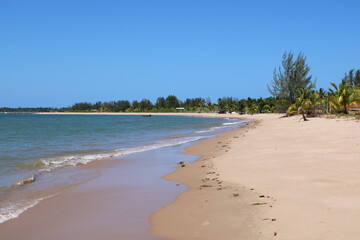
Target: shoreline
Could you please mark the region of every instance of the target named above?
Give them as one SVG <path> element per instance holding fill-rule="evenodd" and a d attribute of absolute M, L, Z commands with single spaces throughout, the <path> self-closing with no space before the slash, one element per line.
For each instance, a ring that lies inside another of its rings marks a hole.
<path fill-rule="evenodd" d="M 152 234 L 169 239 L 256 239 L 261 235 L 255 221 L 259 212 L 254 210 L 252 203 L 257 200 L 257 195 L 249 189 L 246 189 L 240 184 L 222 180 L 222 176 L 214 165 L 214 160 L 232 150 L 230 146 L 233 139 L 239 138 L 250 129 L 254 128 L 260 123 L 256 120 L 253 120 L 244 127 L 218 134 L 214 138 L 204 140 L 186 147 L 183 154 L 188 155 L 194 155 L 198 156 L 197 160 L 192 162 L 184 167 L 178 166 L 176 170 L 164 176 L 164 179 L 175 182 L 180 182 L 187 186 L 187 190 L 181 193 L 177 196 L 175 201 L 153 213 L 150 218 Z"/>
<path fill-rule="evenodd" d="M 14 231 L 14 226 L 18 226 L 19 229 L 23 229 L 21 232 L 31 234 L 32 229 L 26 227 L 26 222 L 33 224 L 34 231 L 36 229 L 43 231 L 48 233 L 50 231 L 43 229 L 41 230 L 40 226 L 37 226 L 36 222 L 46 223 L 46 217 L 38 216 L 39 215 L 47 216 L 47 209 L 54 210 L 56 204 L 62 206 L 66 209 L 69 207 L 60 202 L 68 202 L 69 197 L 69 192 L 76 196 L 79 198 L 84 198 L 76 191 L 72 190 L 72 188 L 78 189 L 77 188 L 81 189 L 83 185 L 89 185 L 87 180 L 86 182 L 69 186 L 66 190 L 66 193 L 62 192 L 59 194 L 55 194 L 56 196 L 50 198 L 46 198 L 35 206 L 30 208 L 26 211 L 19 217 L 5 222 L 1 224 L 0 233 L 1 236 L 11 236 L 10 239 L 25 239 L 21 238 L 21 234 L 19 235 L 12 235 L 12 231 Z M 102 163 L 92 162 L 81 167 L 81 168 L 103 170 L 104 166 L 102 165 L 108 165 L 108 163 Z M 163 175 L 169 173 L 174 169 L 170 169 L 165 173 L 158 176 L 159 181 Z M 181 159 L 181 153 L 171 158 L 175 159 Z M 79 204 L 75 200 L 75 205 L 80 209 Z M 175 189 L 181 189 L 182 187 L 175 186 Z M 43 238 L 38 233 L 37 238 Z M 52 225 L 56 225 L 54 221 L 51 221 Z M 172 168 L 176 166 L 176 163 L 172 165 Z M 138 155 L 142 155 L 142 153 L 135 153 Z M 96 181 L 96 179 L 92 179 L 91 181 Z M 148 220 L 148 217 L 143 219 Z M 106 193 L 110 196 L 112 194 Z M 166 152 L 168 150 L 162 150 Z M 101 166 L 99 167 L 93 167 L 95 166 Z M 71 227 L 70 230 L 74 230 Z M 155 211 L 157 208 L 152 210 Z M 69 219 L 67 221 L 71 222 Z M 188 145 L 192 143 L 188 143 Z M 49 215 L 52 216 L 52 214 Z"/>

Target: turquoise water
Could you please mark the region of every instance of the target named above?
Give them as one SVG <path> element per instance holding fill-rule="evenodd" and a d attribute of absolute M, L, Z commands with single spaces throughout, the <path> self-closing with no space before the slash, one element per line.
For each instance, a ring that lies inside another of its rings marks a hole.
<path fill-rule="evenodd" d="M 41 199 L 55 193 L 64 186 L 86 180 L 96 176 L 84 170 L 79 171 L 79 165 L 83 165 L 93 161 L 98 161 L 113 158 L 125 158 L 130 154 L 192 142 L 211 137 L 218 132 L 237 126 L 241 121 L 228 119 L 173 116 L 153 116 L 149 118 L 138 116 L 106 115 L 47 115 L 25 114 L 0 114 L 0 223 L 17 216 L 25 209 L 34 205 Z M 30 176 L 35 177 L 35 182 L 21 186 L 21 180 Z"/>

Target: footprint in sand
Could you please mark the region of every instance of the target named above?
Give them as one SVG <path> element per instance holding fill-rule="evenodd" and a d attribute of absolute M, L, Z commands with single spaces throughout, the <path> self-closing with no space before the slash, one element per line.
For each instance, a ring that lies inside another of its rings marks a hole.
<path fill-rule="evenodd" d="M 210 225 L 210 222 L 208 221 L 204 221 L 202 224 L 202 226 L 206 226 Z"/>

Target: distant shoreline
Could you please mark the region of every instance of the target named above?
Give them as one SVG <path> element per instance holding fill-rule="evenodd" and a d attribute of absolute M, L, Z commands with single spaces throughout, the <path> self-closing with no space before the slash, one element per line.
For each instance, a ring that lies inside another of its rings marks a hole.
<path fill-rule="evenodd" d="M 204 114 L 209 115 L 207 114 L 222 115 L 229 115 L 227 114 L 219 114 L 215 112 L 211 113 L 200 113 L 182 112 L 34 112 L 34 114 L 54 115 L 102 115 L 142 115 L 146 114 L 157 115 L 199 115 Z M 233 114 L 228 114 L 231 115 Z"/>
<path fill-rule="evenodd" d="M 185 113 L 180 112 L 162 113 L 136 112 L 131 112 L 127 113 L 123 112 L 99 112 L 93 113 L 89 112 L 55 112 L 53 113 L 36 113 L 34 114 L 45 115 L 125 115 L 123 116 L 130 115 L 139 115 L 139 116 L 143 115 L 147 115 L 151 114 L 153 116 L 186 116 L 207 117 L 211 117 L 226 118 L 233 117 L 237 118 L 245 115 L 240 115 L 235 113 L 233 114 L 228 114 L 208 113 Z"/>

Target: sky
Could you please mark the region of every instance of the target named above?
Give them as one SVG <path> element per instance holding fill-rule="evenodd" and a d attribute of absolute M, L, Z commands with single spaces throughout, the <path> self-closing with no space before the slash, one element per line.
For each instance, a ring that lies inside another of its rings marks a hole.
<path fill-rule="evenodd" d="M 267 86 L 272 81 L 274 68 L 279 67 L 284 53 L 291 51 L 296 55 L 302 52 L 307 58 L 307 63 L 311 69 L 310 74 L 317 79 L 315 87 L 328 89 L 331 82 L 338 83 L 349 69 L 360 69 L 360 0 L 321 1 L 237 0 L 86 0 L 0 0 L 0 107 L 66 107 L 78 102 L 114 101 L 124 99 L 132 101 L 147 98 L 154 102 L 158 96 L 176 95 L 181 100 L 196 97 L 210 98 L 215 103 L 219 97 L 256 98 L 270 96 Z"/>

